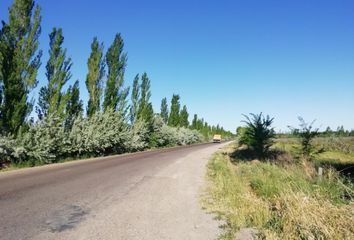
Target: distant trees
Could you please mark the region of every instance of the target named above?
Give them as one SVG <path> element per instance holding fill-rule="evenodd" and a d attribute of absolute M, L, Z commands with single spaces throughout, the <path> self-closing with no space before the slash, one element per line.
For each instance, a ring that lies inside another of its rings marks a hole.
<path fill-rule="evenodd" d="M 255 153 L 259 159 L 265 159 L 269 151 L 269 149 L 273 143 L 273 138 L 275 137 L 275 133 L 274 129 L 272 125 L 274 118 L 270 118 L 269 116 L 263 116 L 263 113 L 257 114 L 252 114 L 251 112 L 250 116 L 244 115 L 245 120 L 243 121 L 246 125 L 242 135 L 240 136 L 239 143 L 248 145 L 252 149 L 253 149 Z"/>
<path fill-rule="evenodd" d="M 102 91 L 103 86 L 103 78 L 105 73 L 104 69 L 105 65 L 104 62 L 103 43 L 99 43 L 98 39 L 95 37 L 91 45 L 91 53 L 87 62 L 88 70 L 86 81 L 86 86 L 89 93 L 89 97 L 87 109 L 87 114 L 90 118 L 95 113 L 100 111 Z"/>
<path fill-rule="evenodd" d="M 8 23 L 4 22 L 0 32 L 0 104 L 0 122 L 1 132 L 16 135 L 21 126 L 25 123 L 25 120 L 32 110 L 32 103 L 28 101 L 28 94 L 37 84 L 37 72 L 40 65 L 40 60 L 42 52 L 38 50 L 39 43 L 38 40 L 41 30 L 41 22 L 40 7 L 31 0 L 15 0 L 9 11 L 9 18 Z"/>

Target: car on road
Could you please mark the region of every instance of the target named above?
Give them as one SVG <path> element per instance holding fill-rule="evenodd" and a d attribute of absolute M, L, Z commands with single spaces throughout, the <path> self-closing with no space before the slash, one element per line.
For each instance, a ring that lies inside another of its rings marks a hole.
<path fill-rule="evenodd" d="M 220 134 L 217 134 L 213 136 L 213 143 L 221 143 L 221 139 L 222 139 Z"/>

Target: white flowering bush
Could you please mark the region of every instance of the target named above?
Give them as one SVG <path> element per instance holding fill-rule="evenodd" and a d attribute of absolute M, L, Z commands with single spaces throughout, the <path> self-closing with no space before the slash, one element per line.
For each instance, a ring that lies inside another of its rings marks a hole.
<path fill-rule="evenodd" d="M 89 118 L 78 117 L 74 122 L 71 129 L 65 128 L 63 119 L 55 116 L 50 116 L 30 126 L 27 132 L 23 134 L 16 140 L 9 137 L 0 137 L 0 166 L 9 163 L 20 163 L 25 161 L 34 164 L 44 164 L 56 162 L 62 159 L 78 157 L 97 156 L 127 152 L 140 151 L 150 147 L 160 147 L 191 144 L 203 141 L 203 137 L 198 131 L 185 128 L 175 128 L 166 125 L 160 117 L 156 116 L 151 129 L 146 122 L 140 120 L 136 121 L 133 126 L 129 126 L 121 114 L 113 111 L 108 111 L 104 113 L 97 113 Z"/>
<path fill-rule="evenodd" d="M 130 137 L 131 133 L 121 114 L 112 111 L 108 111 L 104 113 L 97 113 L 90 118 L 82 118 L 80 117 L 75 120 L 73 124 L 72 129 L 69 134 L 70 147 L 67 151 L 72 155 L 87 155 L 94 156 L 112 153 L 121 153 L 125 152 L 129 149 Z"/>
<path fill-rule="evenodd" d="M 168 146 L 181 145 L 186 145 L 195 143 L 202 142 L 204 138 L 203 137 L 198 131 L 189 129 L 187 128 L 177 128 L 171 127 L 166 125 L 161 118 L 162 117 L 157 116 L 154 121 L 154 135 L 155 135 L 154 139 L 156 142 L 158 147 Z"/>
<path fill-rule="evenodd" d="M 177 130 L 177 144 L 180 145 L 187 145 L 197 143 L 203 141 L 203 137 L 198 131 L 189 129 L 182 127 Z"/>
<path fill-rule="evenodd" d="M 21 138 L 21 145 L 26 149 L 29 159 L 41 163 L 50 163 L 55 162 L 62 157 L 66 156 L 66 150 L 70 144 L 68 140 L 68 135 L 63 125 L 63 121 L 59 117 L 53 116 L 49 116 L 43 120 L 38 122 L 29 128 L 28 132 L 24 134 Z"/>
<path fill-rule="evenodd" d="M 27 158 L 27 153 L 26 149 L 21 146 L 13 139 L 9 137 L 0 136 L 0 169 L 4 164 L 13 163 L 21 163 L 21 162 L 26 160 Z"/>
<path fill-rule="evenodd" d="M 148 129 L 147 125 L 144 121 L 140 120 L 139 120 L 135 122 L 131 129 L 130 142 L 130 151 L 140 151 L 146 149 L 149 145 L 149 135 L 150 133 Z"/>

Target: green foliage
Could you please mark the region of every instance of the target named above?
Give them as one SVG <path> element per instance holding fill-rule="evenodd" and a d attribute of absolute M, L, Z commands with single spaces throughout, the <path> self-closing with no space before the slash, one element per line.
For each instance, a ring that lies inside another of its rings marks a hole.
<path fill-rule="evenodd" d="M 24 146 L 28 153 L 29 160 L 37 164 L 44 164 L 56 162 L 60 159 L 66 156 L 66 150 L 70 144 L 67 137 L 62 119 L 55 115 L 48 115 L 46 118 L 36 123 L 32 126 L 29 129 L 20 139 L 21 145 Z"/>
<path fill-rule="evenodd" d="M 78 117 L 82 115 L 83 109 L 83 104 L 81 100 L 80 101 L 79 80 L 75 81 L 74 85 L 69 87 L 67 94 L 67 101 L 65 113 L 65 126 L 68 130 L 72 127 L 74 120 Z"/>
<path fill-rule="evenodd" d="M 247 128 L 245 127 L 239 127 L 236 129 L 236 133 L 237 137 L 242 137 L 244 134 Z"/>
<path fill-rule="evenodd" d="M 273 143 L 273 139 L 275 136 L 275 131 L 271 126 L 273 122 L 274 118 L 270 118 L 269 116 L 263 117 L 262 113 L 258 114 L 250 114 L 250 117 L 245 115 L 243 116 L 247 119 L 243 122 L 246 123 L 246 128 L 243 134 L 239 139 L 239 143 L 248 145 L 254 151 L 258 158 L 262 159 L 266 159 L 269 149 Z"/>
<path fill-rule="evenodd" d="M 161 102 L 160 112 L 160 116 L 161 116 L 165 124 L 166 123 L 167 125 L 168 121 L 169 113 L 168 109 L 167 98 L 163 98 Z"/>
<path fill-rule="evenodd" d="M 186 105 L 184 105 L 180 113 L 180 126 L 187 128 L 189 127 L 189 122 L 188 118 L 189 116 Z"/>
<path fill-rule="evenodd" d="M 105 73 L 104 70 L 105 64 L 104 66 L 103 51 L 103 43 L 100 44 L 95 36 L 91 45 L 91 53 L 89 58 L 87 62 L 88 70 L 86 81 L 86 86 L 89 93 L 89 97 L 87 109 L 87 116 L 91 116 L 95 113 L 100 111 L 100 99 L 101 101 L 103 78 Z"/>
<path fill-rule="evenodd" d="M 222 137 L 222 139 L 226 139 L 226 140 L 230 139 L 234 137 L 234 133 L 233 135 L 230 131 L 223 130 L 225 129 L 218 124 L 216 125 L 218 126 L 211 126 L 206 122 L 205 122 L 203 118 L 201 119 L 199 119 L 197 114 L 194 114 L 194 115 L 191 126 L 189 127 L 192 129 L 199 130 L 197 131 L 201 132 L 205 139 L 209 139 L 209 140 L 216 134 L 220 134 Z"/>
<path fill-rule="evenodd" d="M 175 94 L 173 94 L 171 102 L 171 106 L 170 113 L 168 120 L 168 125 L 174 127 L 176 127 L 180 125 L 180 115 L 179 117 L 180 111 L 180 104 L 179 99 L 180 101 L 180 96 Z"/>
<path fill-rule="evenodd" d="M 133 84 L 132 92 L 131 97 L 130 116 L 130 121 L 133 125 L 138 116 L 139 106 L 140 93 L 139 74 L 137 74 L 134 79 Z"/>
<path fill-rule="evenodd" d="M 9 11 L 9 23 L 4 22 L 0 34 L 0 56 L 1 62 L 0 71 L 0 80 L 1 106 L 0 111 L 1 118 L 0 127 L 3 132 L 12 134 L 16 134 L 28 115 L 32 110 L 32 104 L 28 102 L 28 94 L 37 84 L 37 72 L 40 65 L 40 59 L 42 52 L 38 50 L 38 40 L 41 30 L 40 25 L 41 19 L 39 6 L 36 7 L 33 0 L 15 0 Z"/>
<path fill-rule="evenodd" d="M 186 128 L 183 127 L 177 128 L 166 125 L 163 120 L 160 116 L 156 116 L 154 122 L 154 141 L 156 147 L 172 146 L 177 145 L 186 145 L 201 142 L 205 139 L 204 138 L 200 133 L 199 131 L 193 130 Z"/>
<path fill-rule="evenodd" d="M 0 168 L 1 170 L 3 164 L 8 164 L 10 163 L 17 164 L 27 160 L 27 151 L 23 147 L 19 145 L 15 139 L 8 137 L 6 137 L 0 136 Z"/>
<path fill-rule="evenodd" d="M 141 85 L 140 82 L 139 75 L 136 75 L 133 84 L 133 89 L 131 98 L 130 115 L 130 121 L 132 125 L 133 137 L 132 143 L 135 147 L 134 146 L 134 151 L 141 150 L 147 147 L 151 143 L 150 139 L 152 138 L 153 134 L 153 128 L 154 114 L 151 101 L 150 100 L 151 94 L 150 85 L 150 81 L 146 73 L 144 73 L 141 78 Z M 138 139 L 141 142 L 138 145 Z"/>
<path fill-rule="evenodd" d="M 149 146 L 150 140 L 150 132 L 148 124 L 143 120 L 139 119 L 134 123 L 134 124 L 131 130 L 131 137 L 129 146 L 131 151 L 141 151 L 145 149 Z"/>
<path fill-rule="evenodd" d="M 129 138 L 131 135 L 127 124 L 121 114 L 112 110 L 108 110 L 103 113 L 98 112 L 91 116 L 91 118 L 77 118 L 74 123 L 71 131 L 69 135 L 70 147 L 67 152 L 74 156 L 80 156 L 84 155 L 89 156 L 96 156 L 115 153 L 122 153 L 129 150 Z"/>
<path fill-rule="evenodd" d="M 146 122 L 148 128 L 151 129 L 154 115 L 152 104 L 150 101 L 151 94 L 150 85 L 150 81 L 146 73 L 144 73 L 141 78 L 140 93 L 141 93 L 139 101 L 138 112 L 137 118 Z"/>
<path fill-rule="evenodd" d="M 130 89 L 123 87 L 124 83 L 124 75 L 126 66 L 127 58 L 126 52 L 123 54 L 124 42 L 120 34 L 116 34 L 115 38 L 112 44 L 108 49 L 106 56 L 106 64 L 108 69 L 106 86 L 103 106 L 105 111 L 112 109 L 120 112 L 125 115 L 127 105 L 126 99 Z"/>
<path fill-rule="evenodd" d="M 293 134 L 299 136 L 301 141 L 301 147 L 299 150 L 300 157 L 305 159 L 306 160 L 313 160 L 313 159 L 317 154 L 321 152 L 322 151 L 317 150 L 313 143 L 313 141 L 319 134 L 319 130 L 318 128 L 314 128 L 313 125 L 315 121 L 313 121 L 310 123 L 306 123 L 302 117 L 299 117 L 300 124 L 299 125 L 299 129 L 290 127 L 292 130 Z"/>
<path fill-rule="evenodd" d="M 39 113 L 39 117 L 42 118 L 48 115 L 56 114 L 61 117 L 64 117 L 64 114 L 68 98 L 66 94 L 62 92 L 62 89 L 72 76 L 70 70 L 72 66 L 71 58 L 67 58 L 66 54 L 67 50 L 62 48 L 64 40 L 62 29 L 53 28 L 53 29 L 49 36 L 50 40 L 49 59 L 46 66 L 46 76 L 48 81 L 48 85 L 41 88 L 40 92 L 39 101 L 39 107 L 36 112 Z"/>

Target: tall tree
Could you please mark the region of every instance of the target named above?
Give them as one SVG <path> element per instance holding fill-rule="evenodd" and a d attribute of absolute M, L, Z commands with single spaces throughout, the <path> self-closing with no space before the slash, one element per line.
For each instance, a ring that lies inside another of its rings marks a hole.
<path fill-rule="evenodd" d="M 194 116 L 192 122 L 191 128 L 193 129 L 197 129 L 198 122 L 198 118 L 197 114 L 194 114 Z"/>
<path fill-rule="evenodd" d="M 120 34 L 116 34 L 115 38 L 112 44 L 109 48 L 106 55 L 106 63 L 108 70 L 106 86 L 103 106 L 105 111 L 109 109 L 113 109 L 120 112 L 125 113 L 127 109 L 127 97 L 129 92 L 129 88 L 123 88 L 124 80 L 124 75 L 126 66 L 127 58 L 127 54 L 123 52 L 124 42 Z"/>
<path fill-rule="evenodd" d="M 130 120 L 131 124 L 135 124 L 134 123 L 137 118 L 139 106 L 140 91 L 139 78 L 139 74 L 137 74 L 134 79 L 133 84 L 132 92 L 131 97 L 130 116 Z"/>
<path fill-rule="evenodd" d="M 38 50 L 39 43 L 38 40 L 41 30 L 40 24 L 41 22 L 40 7 L 32 0 L 14 0 L 13 4 L 9 9 L 9 23 L 4 22 L 0 34 L 0 70 L 1 116 L 0 122 L 2 131 L 9 133 L 16 134 L 28 115 L 32 110 L 32 104 L 28 100 L 28 94 L 37 84 L 37 72 L 40 65 L 40 60 L 42 52 Z"/>
<path fill-rule="evenodd" d="M 168 109 L 167 98 L 165 98 L 167 97 L 163 98 L 161 102 L 160 115 L 165 123 L 167 124 L 168 122 L 168 116 L 169 114 Z"/>
<path fill-rule="evenodd" d="M 104 68 L 105 66 L 103 56 L 103 49 L 104 47 L 102 43 L 100 44 L 97 38 L 95 37 L 91 45 L 91 53 L 89 58 L 87 62 L 88 70 L 86 81 L 86 86 L 89 93 L 89 97 L 87 109 L 87 114 L 89 117 L 100 110 L 100 103 L 102 92 L 102 83 L 104 75 Z"/>
<path fill-rule="evenodd" d="M 69 81 L 72 76 L 70 70 L 72 66 L 71 58 L 67 58 L 66 54 L 67 50 L 62 48 L 62 45 L 64 41 L 63 33 L 61 28 L 53 28 L 53 29 L 49 36 L 50 40 L 49 59 L 46 66 L 46 75 L 48 82 L 48 86 L 42 87 L 40 91 L 39 102 L 43 102 L 47 100 L 47 104 L 39 105 L 38 113 L 39 111 L 42 115 L 46 116 L 46 114 L 57 114 L 60 116 L 64 116 L 67 99 L 67 94 L 63 93 L 62 90 L 63 86 Z M 43 106 L 48 108 L 49 109 L 42 108 Z"/>
<path fill-rule="evenodd" d="M 179 95 L 173 94 L 171 101 L 171 108 L 169 117 L 168 121 L 168 125 L 175 127 L 179 126 L 180 121 L 179 123 L 180 118 L 179 114 L 180 112 L 180 102 L 179 104 L 180 97 Z"/>
<path fill-rule="evenodd" d="M 67 129 L 71 129 L 71 127 L 75 119 L 82 114 L 83 110 L 83 105 L 82 100 L 80 100 L 79 80 L 75 81 L 74 86 L 70 86 L 67 92 L 67 100 L 65 113 L 66 113 L 65 125 Z"/>
<path fill-rule="evenodd" d="M 147 73 L 144 73 L 141 78 L 141 94 L 139 102 L 138 118 L 146 121 L 147 122 L 151 121 L 153 116 L 153 112 L 151 113 L 150 105 L 152 106 L 150 102 L 151 93 L 150 86 L 150 81 L 147 75 Z"/>
<path fill-rule="evenodd" d="M 189 123 L 188 118 L 189 116 L 186 105 L 184 105 L 180 113 L 180 120 L 179 125 L 182 127 L 188 128 L 189 127 Z"/>

